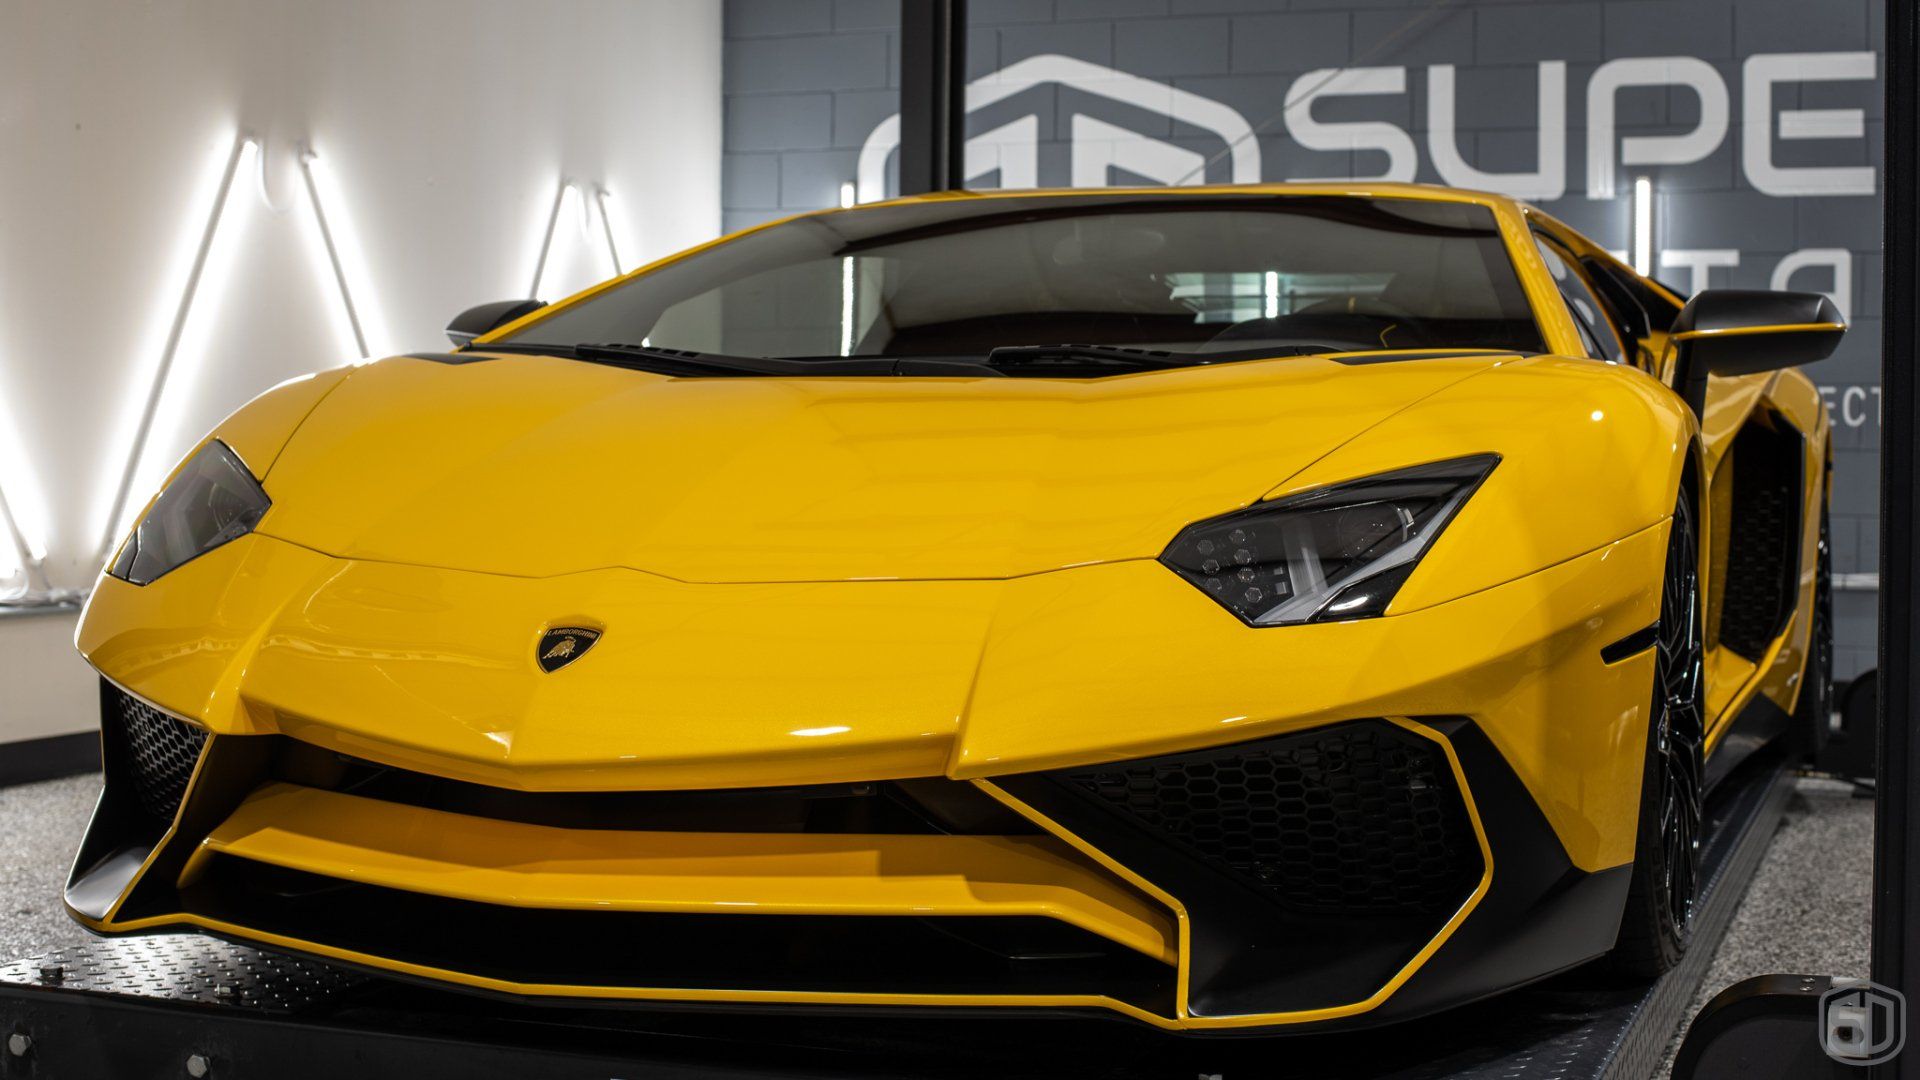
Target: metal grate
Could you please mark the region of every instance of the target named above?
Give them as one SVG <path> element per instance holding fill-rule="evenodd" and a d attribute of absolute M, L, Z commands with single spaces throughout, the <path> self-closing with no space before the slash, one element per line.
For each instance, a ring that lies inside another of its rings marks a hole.
<path fill-rule="evenodd" d="M 1758 661 L 1785 626 L 1798 596 L 1800 556 L 1799 537 L 1802 515 L 1799 477 L 1801 466 L 1799 439 L 1751 424 L 1735 438 L 1732 465 L 1732 498 L 1728 524 L 1730 531 L 1718 630 L 1719 642 L 1746 659 Z"/>
<path fill-rule="evenodd" d="M 1290 909 L 1344 913 L 1427 913 L 1461 904 L 1483 871 L 1478 844 L 1445 754 L 1436 743 L 1384 721 L 1360 721 L 1261 742 L 1066 773 L 1068 780 L 1218 866 L 1269 891 Z"/>
<path fill-rule="evenodd" d="M 374 984 L 371 978 L 319 963 L 196 936 L 169 934 L 159 936 L 91 941 L 29 959 L 0 964 L 0 985 L 57 987 L 69 991 L 110 994 L 281 1013 L 305 1011 L 325 1004 L 342 994 Z"/>
<path fill-rule="evenodd" d="M 1783 582 L 1793 548 L 1792 531 L 1798 524 L 1797 493 L 1776 484 L 1739 485 L 1751 488 L 1744 499 L 1737 493 L 1719 636 L 1721 643 L 1748 659 L 1758 659 L 1777 634 L 1792 598 L 1784 595 Z"/>
<path fill-rule="evenodd" d="M 129 786 L 139 808 L 151 817 L 171 822 L 178 809 L 207 738 L 207 731 L 172 717 L 117 688 L 108 685 L 102 726 L 107 739 L 121 750 Z"/>

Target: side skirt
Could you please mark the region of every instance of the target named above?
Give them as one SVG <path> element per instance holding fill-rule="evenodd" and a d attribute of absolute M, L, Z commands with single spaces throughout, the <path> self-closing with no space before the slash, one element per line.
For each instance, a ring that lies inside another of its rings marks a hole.
<path fill-rule="evenodd" d="M 1706 763 L 1706 788 L 1709 793 L 1754 754 L 1787 733 L 1791 725 L 1791 716 L 1763 694 L 1755 693 L 1732 722 Z"/>

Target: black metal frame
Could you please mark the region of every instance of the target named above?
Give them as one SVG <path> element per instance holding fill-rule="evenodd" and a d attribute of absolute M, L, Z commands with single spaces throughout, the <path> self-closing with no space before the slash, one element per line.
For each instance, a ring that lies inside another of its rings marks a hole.
<path fill-rule="evenodd" d="M 1915 857 L 1912 786 L 1920 752 L 1912 728 L 1920 688 L 1909 667 L 1920 639 L 1912 595 L 1916 580 L 1914 525 L 1916 435 L 1920 435 L 1920 410 L 1913 359 L 1920 344 L 1920 264 L 1920 132 L 1920 14 L 1910 2 L 1886 0 L 1886 144 L 1884 170 L 1884 276 L 1880 522 L 1881 540 L 1879 639 L 1880 707 L 1873 922 L 1872 976 L 1875 981 L 1912 997 L 1917 989 L 1911 974 L 1920 970 L 1920 922 L 1913 909 L 1920 896 L 1920 860 Z M 1899 1058 L 1875 1069 L 1882 1079 L 1920 1078 L 1920 1060 L 1911 1046 Z"/>
<path fill-rule="evenodd" d="M 898 157 L 900 194 L 907 195 L 958 189 L 963 185 L 965 123 L 966 32 L 967 28 L 966 0 L 902 0 L 900 34 L 900 139 Z"/>

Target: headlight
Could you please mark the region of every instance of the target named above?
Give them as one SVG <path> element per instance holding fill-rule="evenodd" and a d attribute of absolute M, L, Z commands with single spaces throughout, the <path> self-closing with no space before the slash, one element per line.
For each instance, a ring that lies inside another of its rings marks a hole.
<path fill-rule="evenodd" d="M 1425 465 L 1305 492 L 1186 527 L 1167 548 L 1159 560 L 1251 626 L 1269 626 L 1380 616 L 1419 560 L 1462 505 L 1500 460 L 1490 453 Z"/>
<path fill-rule="evenodd" d="M 272 503 L 241 460 L 226 445 L 213 440 L 196 453 L 158 497 L 121 550 L 108 573 L 137 585 L 145 585 L 192 559 L 250 532 Z"/>

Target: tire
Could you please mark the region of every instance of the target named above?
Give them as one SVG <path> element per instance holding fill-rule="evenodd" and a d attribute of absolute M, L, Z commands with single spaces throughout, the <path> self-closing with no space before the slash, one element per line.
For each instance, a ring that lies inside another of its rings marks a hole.
<path fill-rule="evenodd" d="M 1610 966 L 1620 974 L 1642 979 L 1658 977 L 1679 962 L 1690 941 L 1698 883 L 1704 771 L 1704 659 L 1696 529 L 1691 504 L 1683 497 L 1676 507 L 1669 536 L 1655 649 L 1655 663 L 1635 854 L 1628 895 Z"/>
<path fill-rule="evenodd" d="M 1832 718 L 1836 707 L 1833 677 L 1833 614 L 1831 548 L 1829 536 L 1829 514 L 1823 498 L 1818 539 L 1813 622 L 1801 687 L 1793 716 L 1792 729 L 1796 752 L 1804 754 L 1808 760 L 1817 760 L 1825 748 L 1832 729 Z"/>

